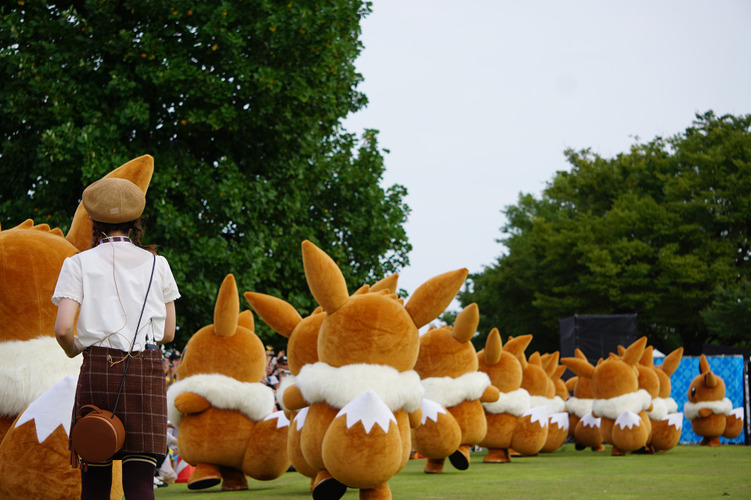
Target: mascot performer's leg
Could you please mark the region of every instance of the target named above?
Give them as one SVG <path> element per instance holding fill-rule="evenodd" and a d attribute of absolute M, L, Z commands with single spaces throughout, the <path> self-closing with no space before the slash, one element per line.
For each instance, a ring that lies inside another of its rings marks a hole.
<path fill-rule="evenodd" d="M 336 480 L 347 486 L 360 489 L 362 498 L 377 500 L 391 499 L 391 494 L 386 482 L 398 472 L 408 460 L 410 449 L 410 436 L 409 417 L 402 409 L 393 414 L 373 391 L 367 391 L 342 409 L 331 424 L 325 434 L 322 446 L 322 457 L 327 469 Z"/>

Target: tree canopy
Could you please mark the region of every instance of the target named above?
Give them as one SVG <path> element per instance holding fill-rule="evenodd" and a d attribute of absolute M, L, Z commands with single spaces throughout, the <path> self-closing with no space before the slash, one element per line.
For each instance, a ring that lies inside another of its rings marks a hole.
<path fill-rule="evenodd" d="M 470 277 L 470 285 L 459 295 L 462 306 L 476 301 L 482 313 L 478 345 L 493 326 L 510 335 L 533 333 L 533 348 L 545 351 L 559 350 L 558 319 L 578 314 L 638 313 L 639 329 L 657 348 L 670 350 L 681 345 L 690 352 L 703 342 L 750 348 L 751 336 L 747 329 L 727 320 L 731 318 L 749 318 L 749 286 L 751 267 L 751 116 L 717 116 L 711 111 L 699 116 L 683 133 L 632 146 L 630 151 L 606 160 L 589 150 L 565 152 L 572 169 L 557 173 L 539 198 L 521 193 L 518 203 L 503 210 L 507 221 L 502 229 L 505 252 L 493 265 Z"/>
<path fill-rule="evenodd" d="M 402 185 L 381 187 L 385 151 L 378 146 L 376 131 L 369 130 L 360 139 L 342 129 L 341 118 L 366 106 L 366 97 L 356 89 L 362 79 L 353 64 L 361 49 L 360 20 L 370 12 L 370 3 L 356 0 L 318 2 L 138 0 L 115 2 L 71 0 L 55 2 L 13 2 L 0 5 L 0 114 L 0 222 L 5 229 L 30 218 L 67 230 L 84 187 L 132 158 L 150 153 L 155 159 L 155 172 L 149 189 L 145 214 L 146 243 L 155 243 L 170 262 L 183 296 L 178 302 L 178 347 L 202 325 L 211 323 L 216 292 L 225 274 L 234 273 L 241 292 L 251 290 L 284 298 L 304 314 L 316 305 L 307 289 L 300 254 L 300 241 L 309 239 L 322 247 L 339 263 L 352 288 L 394 272 L 408 264 L 409 243 L 403 225 L 409 212 Z M 266 331 L 265 342 L 284 343 Z"/>

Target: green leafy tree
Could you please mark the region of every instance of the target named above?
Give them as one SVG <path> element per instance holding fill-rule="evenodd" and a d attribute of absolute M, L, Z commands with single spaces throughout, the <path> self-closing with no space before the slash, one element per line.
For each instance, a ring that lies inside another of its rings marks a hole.
<path fill-rule="evenodd" d="M 283 297 L 304 313 L 315 306 L 305 284 L 299 244 L 309 238 L 338 260 L 352 288 L 377 279 L 407 264 L 410 247 L 403 226 L 409 211 L 403 186 L 380 187 L 385 162 L 374 130 L 358 139 L 341 128 L 340 119 L 366 105 L 366 97 L 355 89 L 362 79 L 353 66 L 361 49 L 359 20 L 370 12 L 370 2 L 351 0 L 316 2 L 141 0 L 109 2 L 78 0 L 55 2 L 7 2 L 0 6 L 0 114 L 0 224 L 7 229 L 29 217 L 67 230 L 84 187 L 130 159 L 147 153 L 155 156 L 155 173 L 147 196 L 146 235 L 170 261 L 183 296 L 178 303 L 178 347 L 198 328 L 210 322 L 218 286 L 226 273 L 234 273 L 241 293 L 247 289 Z M 257 321 L 266 341 L 279 344 L 284 340 L 272 335 Z"/>
<path fill-rule="evenodd" d="M 750 273 L 751 209 L 751 116 L 716 116 L 711 112 L 697 116 L 693 125 L 672 138 L 657 138 L 646 144 L 635 144 L 630 151 L 606 160 L 588 150 L 566 152 L 572 170 L 557 173 L 539 198 L 522 194 L 517 204 L 506 208 L 505 237 L 499 240 L 508 250 L 494 265 L 471 277 L 470 286 L 459 296 L 462 304 L 477 302 L 482 312 L 481 333 L 494 326 L 509 334 L 534 333 L 533 347 L 545 351 L 558 350 L 558 319 L 576 314 L 597 314 L 638 313 L 640 332 L 660 349 L 672 349 L 680 345 L 690 349 L 706 340 L 709 332 L 705 318 L 716 318 L 726 295 L 715 293 L 718 288 L 733 294 Z M 750 335 L 742 329 L 713 337 L 733 345 L 749 345 Z"/>
<path fill-rule="evenodd" d="M 724 287 L 719 287 L 712 305 L 701 312 L 708 329 L 709 333 L 708 342 L 727 346 L 751 348 L 751 336 L 748 331 L 751 324 L 751 283 L 745 279 L 738 283 Z"/>

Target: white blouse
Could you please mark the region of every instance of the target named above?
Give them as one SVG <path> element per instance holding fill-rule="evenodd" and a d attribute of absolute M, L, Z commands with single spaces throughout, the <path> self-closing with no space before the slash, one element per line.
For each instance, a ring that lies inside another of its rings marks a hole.
<path fill-rule="evenodd" d="M 125 351 L 130 349 L 141 312 L 152 267 L 153 254 L 127 241 L 104 241 L 97 246 L 65 259 L 52 298 L 53 304 L 58 305 L 61 298 L 71 299 L 81 304 L 76 326 L 78 336 L 83 348 L 93 345 L 116 348 Z M 180 295 L 169 265 L 165 257 L 157 256 L 152 283 L 133 351 L 144 351 L 147 338 L 149 344 L 163 339 L 166 314 L 165 304 L 178 299 Z"/>

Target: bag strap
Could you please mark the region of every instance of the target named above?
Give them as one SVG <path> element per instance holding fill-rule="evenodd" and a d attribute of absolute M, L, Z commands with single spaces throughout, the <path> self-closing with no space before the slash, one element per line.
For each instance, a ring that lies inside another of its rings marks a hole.
<path fill-rule="evenodd" d="M 156 260 L 156 256 L 154 253 L 153 258 L 151 273 L 143 304 L 131 346 L 126 362 L 123 375 L 112 412 L 113 417 L 114 417 L 124 383 L 125 377 L 131 357 L 131 354 L 136 340 L 147 301 L 153 278 Z"/>

